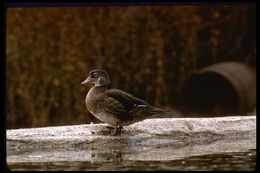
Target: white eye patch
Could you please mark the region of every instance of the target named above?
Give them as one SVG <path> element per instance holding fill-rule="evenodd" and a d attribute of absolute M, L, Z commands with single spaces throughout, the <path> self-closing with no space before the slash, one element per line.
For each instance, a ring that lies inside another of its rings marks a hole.
<path fill-rule="evenodd" d="M 97 85 L 100 86 L 107 84 L 107 81 L 105 77 L 101 76 L 99 76 L 97 81 Z"/>

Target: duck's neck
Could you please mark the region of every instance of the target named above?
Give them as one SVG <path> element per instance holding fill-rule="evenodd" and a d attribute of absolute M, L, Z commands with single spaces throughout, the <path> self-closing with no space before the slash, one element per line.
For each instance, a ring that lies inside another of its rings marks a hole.
<path fill-rule="evenodd" d="M 88 93 L 88 96 L 93 97 L 98 95 L 106 91 L 107 89 L 107 85 L 102 85 L 104 86 L 95 86 L 90 89 Z"/>
<path fill-rule="evenodd" d="M 88 92 L 85 99 L 85 103 L 88 109 L 89 109 L 89 105 L 91 108 L 91 103 L 92 105 L 94 101 L 95 103 L 95 99 L 99 97 L 97 96 L 101 96 L 99 95 L 103 93 L 107 90 L 107 86 L 95 86 L 91 88 Z"/>

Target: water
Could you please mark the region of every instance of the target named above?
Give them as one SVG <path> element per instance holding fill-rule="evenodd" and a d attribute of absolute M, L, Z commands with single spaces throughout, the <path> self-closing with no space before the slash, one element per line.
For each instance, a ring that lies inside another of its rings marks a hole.
<path fill-rule="evenodd" d="M 200 171 L 251 171 L 256 169 L 256 149 L 251 149 L 246 151 L 236 152 L 229 152 L 213 154 L 194 156 L 189 157 L 184 159 L 175 160 L 159 161 L 136 161 L 138 160 L 131 161 L 131 159 L 124 160 L 123 154 L 119 153 L 114 153 L 114 155 L 109 154 L 103 157 L 107 158 L 101 162 L 79 161 L 70 161 L 48 162 L 26 162 L 20 163 L 8 164 L 9 169 L 16 171 L 24 171 L 28 170 L 35 171 L 43 171 L 47 170 L 52 171 L 74 171 L 78 170 L 83 171 L 101 171 L 105 170 L 124 171 L 137 170 L 150 171 L 154 170 L 156 171 L 163 170 Z M 92 157 L 96 157 L 94 154 Z"/>

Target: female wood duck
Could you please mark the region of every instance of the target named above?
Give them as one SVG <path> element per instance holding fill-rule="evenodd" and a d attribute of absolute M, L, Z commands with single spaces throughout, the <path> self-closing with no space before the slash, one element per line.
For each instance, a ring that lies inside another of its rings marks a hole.
<path fill-rule="evenodd" d="M 107 89 L 107 87 L 110 82 L 110 78 L 107 72 L 103 70 L 97 69 L 91 71 L 88 75 L 86 80 L 85 80 L 80 84 L 94 83 L 94 85 L 89 91 L 86 97 L 85 102 L 87 108 L 90 113 L 100 120 L 104 122 L 114 126 L 113 135 L 117 135 L 121 130 L 122 126 L 130 125 L 135 122 L 140 121 L 159 113 L 166 111 L 163 109 L 157 108 L 150 105 L 144 101 L 137 98 L 132 95 L 121 90 L 115 89 Z"/>

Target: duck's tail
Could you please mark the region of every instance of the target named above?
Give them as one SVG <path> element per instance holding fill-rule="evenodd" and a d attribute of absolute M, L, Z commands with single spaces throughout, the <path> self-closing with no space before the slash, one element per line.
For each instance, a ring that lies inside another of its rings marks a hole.
<path fill-rule="evenodd" d="M 139 120 L 155 118 L 173 118 L 182 117 L 180 113 L 171 109 L 163 108 L 159 108 L 151 106 L 146 106 L 148 107 L 143 107 L 138 109 L 134 111 L 132 115 L 133 115 L 134 119 Z"/>
<path fill-rule="evenodd" d="M 166 108 L 162 108 L 152 107 L 151 112 L 151 116 L 148 118 L 178 118 L 183 117 L 180 112 L 177 111 L 172 109 Z"/>

